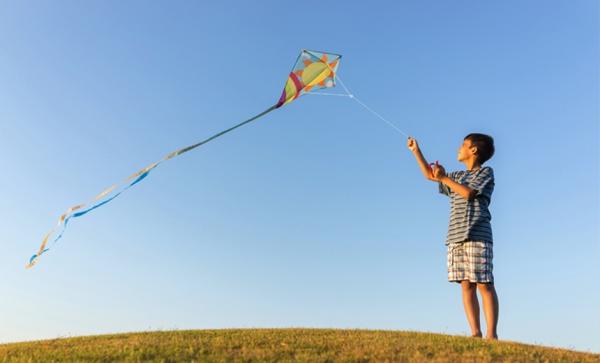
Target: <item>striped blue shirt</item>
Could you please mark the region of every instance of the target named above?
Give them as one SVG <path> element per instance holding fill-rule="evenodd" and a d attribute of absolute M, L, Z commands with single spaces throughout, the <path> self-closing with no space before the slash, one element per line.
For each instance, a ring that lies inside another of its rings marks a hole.
<path fill-rule="evenodd" d="M 456 182 L 464 185 L 476 191 L 476 196 L 470 201 L 464 198 L 460 195 L 454 192 L 447 186 L 440 182 L 439 187 L 439 192 L 450 197 L 451 206 L 449 223 L 446 244 L 457 243 L 468 241 L 480 241 L 493 243 L 491 223 L 491 215 L 488 208 L 491 201 L 491 197 L 494 187 L 494 176 L 492 167 L 485 167 L 471 171 L 462 170 L 449 173 L 447 176 Z"/>

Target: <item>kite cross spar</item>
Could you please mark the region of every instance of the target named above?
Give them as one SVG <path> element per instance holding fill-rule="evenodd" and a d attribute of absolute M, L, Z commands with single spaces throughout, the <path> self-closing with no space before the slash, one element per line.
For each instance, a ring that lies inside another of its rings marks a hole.
<path fill-rule="evenodd" d="M 46 234 L 37 253 L 30 258 L 26 268 L 31 268 L 38 262 L 40 257 L 49 250 L 63 235 L 71 218 L 81 217 L 89 212 L 106 204 L 114 199 L 127 190 L 147 177 L 150 172 L 162 163 L 194 149 L 235 129 L 253 121 L 313 90 L 335 87 L 337 69 L 342 55 L 306 50 L 302 50 L 292 70 L 289 75 L 279 101 L 274 105 L 255 116 L 234 126 L 197 143 L 172 152 L 168 154 L 158 161 L 153 163 L 133 174 L 124 180 L 107 188 L 88 202 L 70 207 L 59 217 L 57 225 Z M 47 242 L 53 237 L 51 244 Z"/>

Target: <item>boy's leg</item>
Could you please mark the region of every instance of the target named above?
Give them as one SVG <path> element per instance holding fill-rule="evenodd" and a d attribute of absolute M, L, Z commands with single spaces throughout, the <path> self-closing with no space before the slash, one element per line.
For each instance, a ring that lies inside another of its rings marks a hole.
<path fill-rule="evenodd" d="M 477 283 L 472 283 L 467 280 L 461 281 L 463 303 L 465 311 L 471 329 L 472 337 L 481 337 L 482 335 L 480 325 L 480 314 L 479 305 L 476 293 L 477 288 Z"/>
<path fill-rule="evenodd" d="M 497 334 L 497 327 L 499 311 L 499 305 L 498 298 L 496 293 L 495 288 L 493 283 L 479 283 L 478 286 L 482 299 L 483 306 L 486 322 L 487 329 L 486 334 L 486 339 L 498 339 Z"/>

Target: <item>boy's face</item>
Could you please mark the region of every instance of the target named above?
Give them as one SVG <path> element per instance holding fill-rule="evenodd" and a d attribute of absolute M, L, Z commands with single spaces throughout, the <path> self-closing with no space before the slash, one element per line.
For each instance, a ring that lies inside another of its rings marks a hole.
<path fill-rule="evenodd" d="M 467 139 L 466 138 L 458 150 L 458 161 L 462 162 L 468 160 L 472 158 L 475 159 L 476 155 L 477 147 L 472 145 L 472 144 L 471 140 Z"/>

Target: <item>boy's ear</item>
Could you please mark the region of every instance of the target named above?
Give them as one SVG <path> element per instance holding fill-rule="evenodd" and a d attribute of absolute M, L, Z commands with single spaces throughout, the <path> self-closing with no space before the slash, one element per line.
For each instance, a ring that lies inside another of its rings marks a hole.
<path fill-rule="evenodd" d="M 478 150 L 477 146 L 471 146 L 470 149 L 472 151 L 473 155 L 478 155 Z"/>

